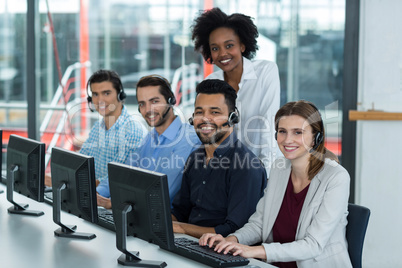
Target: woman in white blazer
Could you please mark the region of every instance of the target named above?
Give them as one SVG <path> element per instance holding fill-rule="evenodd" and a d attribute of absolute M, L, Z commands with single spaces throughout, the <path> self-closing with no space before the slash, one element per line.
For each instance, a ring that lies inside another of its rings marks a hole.
<path fill-rule="evenodd" d="M 338 164 L 336 156 L 324 147 L 325 133 L 321 116 L 318 110 L 312 103 L 304 101 L 288 102 L 279 109 L 275 117 L 275 126 L 277 143 L 285 158 L 277 159 L 272 166 L 267 187 L 264 196 L 257 205 L 256 211 L 249 219 L 248 223 L 242 228 L 225 238 L 215 234 L 204 234 L 199 241 L 200 245 L 215 245 L 215 251 L 240 255 L 247 258 L 260 258 L 279 267 L 306 267 L 310 268 L 319 267 L 352 267 L 348 253 L 346 237 L 347 212 L 350 178 L 348 172 Z"/>

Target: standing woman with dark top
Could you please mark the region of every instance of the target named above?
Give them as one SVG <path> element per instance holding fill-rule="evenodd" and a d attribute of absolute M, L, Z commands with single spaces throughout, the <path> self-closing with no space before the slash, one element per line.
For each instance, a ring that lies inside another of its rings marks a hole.
<path fill-rule="evenodd" d="M 277 143 L 285 158 L 277 159 L 272 167 L 269 181 L 263 197 L 257 205 L 256 211 L 249 219 L 245 226 L 225 238 L 215 234 L 204 234 L 199 241 L 201 245 L 212 245 L 216 244 L 215 251 L 240 255 L 247 258 L 260 258 L 279 267 L 304 267 L 308 268 L 331 267 L 352 267 L 347 249 L 346 232 L 350 178 L 348 173 L 337 161 L 337 157 L 324 147 L 325 133 L 322 119 L 316 107 L 311 103 L 304 101 L 286 103 L 277 113 L 275 119 L 275 124 Z M 249 246 L 261 243 L 261 245 Z"/>
<path fill-rule="evenodd" d="M 268 173 L 277 152 L 277 148 L 273 146 L 274 125 L 273 120 L 275 113 L 279 109 L 280 99 L 280 87 L 278 69 L 276 63 L 264 60 L 251 61 L 258 48 L 257 44 L 258 30 L 250 17 L 239 13 L 235 13 L 228 16 L 218 8 L 214 8 L 201 14 L 194 22 L 192 30 L 192 39 L 195 45 L 195 50 L 200 51 L 207 63 L 213 63 L 221 69 L 209 75 L 206 79 L 217 79 L 224 80 L 237 91 L 237 106 L 240 113 L 240 122 L 234 127 L 238 137 L 264 164 Z"/>

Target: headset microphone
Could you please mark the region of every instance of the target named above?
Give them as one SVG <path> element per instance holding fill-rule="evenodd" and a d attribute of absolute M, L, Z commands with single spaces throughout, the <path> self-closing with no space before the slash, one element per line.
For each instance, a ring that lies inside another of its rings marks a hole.
<path fill-rule="evenodd" d="M 233 125 L 228 121 L 226 122 L 223 124 L 222 123 L 222 127 L 229 126 L 230 127 Z"/>
<path fill-rule="evenodd" d="M 171 108 L 170 104 L 164 113 L 163 112 L 161 119 L 164 119 L 167 115 L 169 112 Z"/>
<path fill-rule="evenodd" d="M 167 101 L 168 108 L 166 110 L 162 115 L 161 118 L 162 120 L 165 119 L 165 118 L 169 112 L 172 106 L 176 104 L 176 100 L 174 96 L 174 94 L 171 98 L 170 96 L 169 99 Z"/>

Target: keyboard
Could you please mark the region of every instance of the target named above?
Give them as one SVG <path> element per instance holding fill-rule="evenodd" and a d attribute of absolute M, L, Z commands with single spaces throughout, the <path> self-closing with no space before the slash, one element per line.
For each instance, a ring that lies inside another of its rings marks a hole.
<path fill-rule="evenodd" d="M 115 232 L 115 228 L 112 211 L 106 209 L 102 207 L 98 207 L 98 225 Z"/>
<path fill-rule="evenodd" d="M 230 254 L 224 254 L 215 252 L 213 249 L 206 246 L 200 246 L 197 241 L 195 241 L 185 238 L 175 238 L 174 242 L 176 247 L 176 248 L 173 252 L 196 261 L 207 265 L 213 267 L 227 267 L 244 266 L 248 264 L 249 260 L 243 257 L 239 256 L 234 256 Z"/>
<path fill-rule="evenodd" d="M 49 204 L 52 205 L 53 201 L 53 192 L 51 191 L 47 191 L 49 192 L 45 192 L 44 195 L 44 201 Z"/>

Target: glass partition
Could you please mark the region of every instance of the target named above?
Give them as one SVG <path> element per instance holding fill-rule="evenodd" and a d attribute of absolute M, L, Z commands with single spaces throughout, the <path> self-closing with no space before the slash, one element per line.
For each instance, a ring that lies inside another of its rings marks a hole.
<path fill-rule="evenodd" d="M 11 130 L 15 133 L 25 136 L 27 135 L 27 120 L 26 77 L 26 22 L 27 5 L 26 1 L 9 1 L 0 1 L 0 94 L 0 127 L 3 131 L 2 152 L 2 172 L 5 165 L 5 150 Z"/>

